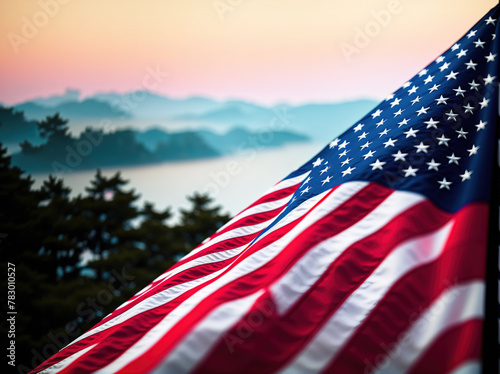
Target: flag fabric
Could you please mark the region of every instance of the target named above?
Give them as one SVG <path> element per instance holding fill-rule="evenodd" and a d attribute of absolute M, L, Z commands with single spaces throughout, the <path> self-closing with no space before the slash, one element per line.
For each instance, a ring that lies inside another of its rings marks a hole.
<path fill-rule="evenodd" d="M 279 183 L 140 292 L 35 370 L 44 373 L 448 373 L 480 372 L 481 366 L 489 208 L 498 110 L 498 5 L 474 26 L 466 35 L 310 160 Z"/>

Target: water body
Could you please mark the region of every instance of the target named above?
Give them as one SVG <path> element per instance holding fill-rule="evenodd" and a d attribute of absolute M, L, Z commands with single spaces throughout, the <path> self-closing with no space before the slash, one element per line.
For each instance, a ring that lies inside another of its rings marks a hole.
<path fill-rule="evenodd" d="M 316 143 L 301 143 L 268 150 L 250 149 L 238 155 L 194 161 L 171 162 L 137 167 L 115 168 L 107 168 L 102 170 L 103 175 L 110 176 L 119 171 L 125 179 L 130 181 L 126 188 L 134 188 L 141 196 L 139 202 L 141 206 L 146 201 L 154 203 L 157 209 L 172 208 L 173 212 L 177 214 L 179 208 L 186 208 L 190 206 L 185 196 L 191 195 L 195 192 L 207 192 L 215 199 L 215 203 L 223 207 L 224 211 L 234 215 L 256 200 L 259 196 L 280 180 L 314 156 L 325 145 Z M 74 171 L 63 176 L 66 185 L 72 189 L 72 195 L 84 194 L 85 187 L 89 186 L 96 172 L 95 171 Z M 33 174 L 36 188 L 48 177 L 48 173 Z"/>

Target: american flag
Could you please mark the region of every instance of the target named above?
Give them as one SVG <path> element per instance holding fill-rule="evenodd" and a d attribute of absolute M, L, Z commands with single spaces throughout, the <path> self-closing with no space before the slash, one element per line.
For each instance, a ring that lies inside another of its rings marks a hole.
<path fill-rule="evenodd" d="M 481 370 L 489 207 L 495 151 L 498 104 L 498 5 L 450 48 L 300 168 L 289 175 L 139 293 L 35 370 L 44 373 L 348 373 L 467 373 Z"/>

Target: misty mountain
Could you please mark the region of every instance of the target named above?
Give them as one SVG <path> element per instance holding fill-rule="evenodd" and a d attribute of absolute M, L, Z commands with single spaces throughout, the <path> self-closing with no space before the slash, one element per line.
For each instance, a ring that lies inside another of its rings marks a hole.
<path fill-rule="evenodd" d="M 60 95 L 52 95 L 48 97 L 42 98 L 37 98 L 31 101 L 32 103 L 37 104 L 41 106 L 48 107 L 54 107 L 62 104 L 68 102 L 76 102 L 80 100 L 81 94 L 79 90 L 71 89 L 66 89 L 65 93 Z"/>
<path fill-rule="evenodd" d="M 26 117 L 30 119 L 40 120 L 49 115 L 59 112 L 62 117 L 67 118 L 71 120 L 88 119 L 121 118 L 126 118 L 130 117 L 129 113 L 120 110 L 120 109 L 112 107 L 109 103 L 90 98 L 82 101 L 72 101 L 66 102 L 50 107 L 42 105 L 33 101 L 28 102 L 14 106 L 16 110 L 24 112 Z"/>
<path fill-rule="evenodd" d="M 127 93 L 99 93 L 82 101 L 74 100 L 79 92 L 68 90 L 66 94 L 49 98 L 32 100 L 14 107 L 25 112 L 28 119 L 41 119 L 48 115 L 58 112 L 75 125 L 80 120 L 95 120 L 106 118 L 116 119 L 113 124 L 117 128 L 128 128 L 133 127 L 139 130 L 149 129 L 154 122 L 165 128 L 175 128 L 180 131 L 209 128 L 227 132 L 236 127 L 242 127 L 255 131 L 265 130 L 276 117 L 276 112 L 285 108 L 290 117 L 282 130 L 305 135 L 315 140 L 323 140 L 325 136 L 331 138 L 346 129 L 376 105 L 377 101 L 367 100 L 358 100 L 339 103 L 330 103 L 268 107 L 239 100 L 219 101 L 201 97 L 193 97 L 182 99 L 176 99 L 145 91 L 138 91 Z M 59 100 L 64 102 L 51 106 Z"/>
<path fill-rule="evenodd" d="M 219 107 L 223 104 L 207 98 L 197 97 L 192 97 L 184 99 L 174 99 L 146 91 L 136 91 L 129 93 L 122 94 L 114 93 L 102 93 L 94 95 L 93 98 L 100 101 L 108 103 L 114 108 L 128 113 L 135 118 L 142 119 L 157 119 L 162 118 L 171 119 L 184 114 L 201 114 Z"/>

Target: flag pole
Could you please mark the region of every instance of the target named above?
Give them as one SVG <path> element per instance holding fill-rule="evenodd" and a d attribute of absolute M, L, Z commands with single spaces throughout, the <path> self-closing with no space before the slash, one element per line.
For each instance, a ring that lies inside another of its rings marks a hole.
<path fill-rule="evenodd" d="M 486 268 L 486 288 L 484 330 L 482 343 L 483 365 L 483 374 L 499 373 L 499 349 L 500 351 L 498 322 L 500 311 L 498 287 L 500 272 L 499 266 L 500 234 L 500 224 L 499 220 L 500 212 L 500 151 L 499 147 L 500 139 L 500 101 L 497 113 L 497 120 L 495 128 L 495 140 L 493 156 L 495 159 L 492 164 L 491 194 L 489 218 L 487 259 Z"/>

